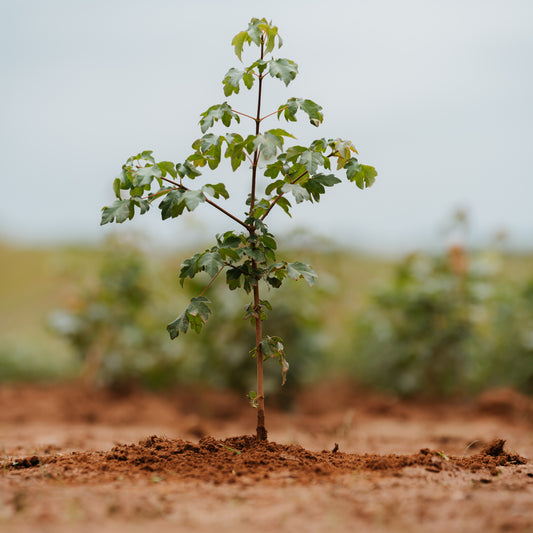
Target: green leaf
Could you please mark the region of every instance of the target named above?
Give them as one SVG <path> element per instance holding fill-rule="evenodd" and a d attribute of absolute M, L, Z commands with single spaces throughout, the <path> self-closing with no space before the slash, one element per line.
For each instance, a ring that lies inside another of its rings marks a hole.
<path fill-rule="evenodd" d="M 274 190 L 278 195 L 285 184 L 286 182 L 283 180 L 275 180 L 277 181 L 273 182 L 267 186 L 265 190 L 265 194 L 270 195 Z"/>
<path fill-rule="evenodd" d="M 310 123 L 315 126 L 318 127 L 323 120 L 322 107 L 309 99 L 306 99 L 300 102 L 301 109 L 309 116 Z"/>
<path fill-rule="evenodd" d="M 171 339 L 175 339 L 181 333 L 187 333 L 189 327 L 197 333 L 199 333 L 204 325 L 207 321 L 211 312 L 207 304 L 211 303 L 208 299 L 202 296 L 191 298 L 191 302 L 184 312 L 175 320 L 167 326 L 167 331 L 169 332 Z"/>
<path fill-rule="evenodd" d="M 262 236 L 260 240 L 264 246 L 272 250 L 276 250 L 277 248 L 277 244 L 273 235 L 267 233 Z"/>
<path fill-rule="evenodd" d="M 175 190 L 168 193 L 158 206 L 161 211 L 161 215 L 163 220 L 170 218 L 175 218 L 181 215 L 185 208 L 185 204 L 183 201 L 183 190 Z"/>
<path fill-rule="evenodd" d="M 135 212 L 135 207 L 139 207 L 140 214 L 144 214 L 149 210 L 150 206 L 149 202 L 144 199 L 135 197 L 133 198 L 117 200 L 110 206 L 102 208 L 102 216 L 100 225 L 104 225 L 111 222 L 115 219 L 117 223 L 122 223 L 127 220 L 131 220 L 134 216 Z"/>
<path fill-rule="evenodd" d="M 174 320 L 174 321 L 167 325 L 167 330 L 172 340 L 178 337 L 181 332 L 185 334 L 189 328 L 189 321 L 188 316 L 186 312 L 184 312 Z"/>
<path fill-rule="evenodd" d="M 313 180 L 312 181 L 318 182 L 325 186 L 330 187 L 335 185 L 341 182 L 341 180 L 334 175 L 332 174 L 325 175 L 323 174 L 317 174 L 313 176 L 313 178 L 309 181 Z"/>
<path fill-rule="evenodd" d="M 305 188 L 298 184 L 285 183 L 281 189 L 281 192 L 286 193 L 290 192 L 294 197 L 297 204 L 310 199 L 309 192 Z"/>
<path fill-rule="evenodd" d="M 262 30 L 259 26 L 262 21 L 267 22 L 263 19 L 261 20 L 253 18 L 248 27 L 247 33 L 252 42 L 259 46 L 261 43 L 261 36 Z"/>
<path fill-rule="evenodd" d="M 300 108 L 308 115 L 311 124 L 318 127 L 323 121 L 322 107 L 311 100 L 292 97 L 288 100 L 286 104 L 279 106 L 277 114 L 278 118 L 283 114 L 285 120 L 293 122 L 297 120 L 296 114 Z"/>
<path fill-rule="evenodd" d="M 303 278 L 311 287 L 315 282 L 318 276 L 309 265 L 306 265 L 300 262 L 296 262 L 292 263 L 287 263 L 287 274 L 291 279 L 296 280 Z"/>
<path fill-rule="evenodd" d="M 253 140 L 253 149 L 259 149 L 264 160 L 269 160 L 276 156 L 278 150 L 282 151 L 284 142 L 284 137 L 290 137 L 294 138 L 294 136 L 282 129 L 278 128 L 269 130 L 262 134 L 256 136 Z"/>
<path fill-rule="evenodd" d="M 242 31 L 235 35 L 231 43 L 235 49 L 235 53 L 242 62 L 242 54 L 243 48 L 245 43 L 250 43 L 251 39 L 246 31 Z"/>
<path fill-rule="evenodd" d="M 256 201 L 253 212 L 253 216 L 256 218 L 260 218 L 266 213 L 270 206 L 270 202 L 266 199 L 264 198 L 259 201 Z"/>
<path fill-rule="evenodd" d="M 288 59 L 281 58 L 276 60 L 271 60 L 269 63 L 269 74 L 273 77 L 277 78 L 284 82 L 286 86 L 295 78 L 298 72 L 298 68 L 297 64 L 293 61 Z"/>
<path fill-rule="evenodd" d="M 196 169 L 188 160 L 183 163 L 177 163 L 176 168 L 177 172 L 180 177 L 187 177 L 193 179 L 201 175 L 201 172 Z"/>
<path fill-rule="evenodd" d="M 121 199 L 121 179 L 120 177 L 116 177 L 113 183 L 113 190 L 117 199 Z"/>
<path fill-rule="evenodd" d="M 205 196 L 201 190 L 188 190 L 183 193 L 183 199 L 188 210 L 189 211 L 193 211 L 200 203 L 205 202 Z"/>
<path fill-rule="evenodd" d="M 153 153 L 153 151 L 149 150 L 145 151 L 144 151 L 139 154 L 138 153 L 137 159 L 143 159 L 147 161 L 152 164 L 155 164 L 155 161 L 152 155 Z"/>
<path fill-rule="evenodd" d="M 324 194 L 325 190 L 324 186 L 315 180 L 310 179 L 305 182 L 303 186 L 308 192 L 310 196 L 310 200 L 318 202 L 320 199 L 320 195 Z"/>
<path fill-rule="evenodd" d="M 237 94 L 240 90 L 240 82 L 243 81 L 247 89 L 252 89 L 255 79 L 253 74 L 249 71 L 242 71 L 238 69 L 234 68 L 230 68 L 223 80 L 223 84 L 224 92 L 225 96 L 229 96 L 234 93 Z"/>
<path fill-rule="evenodd" d="M 357 150 L 351 141 L 339 139 L 331 139 L 328 143 L 332 151 L 332 155 L 337 158 L 337 170 L 343 168 L 346 164 L 352 157 L 352 152 L 357 154 Z"/>
<path fill-rule="evenodd" d="M 221 120 L 226 127 L 228 127 L 233 119 L 240 123 L 240 118 L 238 114 L 234 113 L 231 107 L 225 102 L 222 104 L 212 106 L 206 111 L 200 115 L 202 117 L 199 123 L 200 123 L 202 133 L 205 133 L 209 128 L 213 126 L 214 122 Z"/>
<path fill-rule="evenodd" d="M 170 174 L 173 178 L 177 178 L 177 172 L 175 164 L 171 162 L 167 161 L 165 161 L 157 163 L 157 167 L 161 170 L 162 174 L 163 178 L 164 177 L 168 174 Z"/>
<path fill-rule="evenodd" d="M 250 90 L 252 87 L 254 83 L 255 79 L 252 73 L 250 72 L 245 72 L 243 75 L 243 81 L 246 88 Z"/>
<path fill-rule="evenodd" d="M 270 302 L 268 300 L 262 299 L 260 301 L 260 305 L 271 311 L 272 310 L 272 306 Z"/>
<path fill-rule="evenodd" d="M 287 150 L 286 155 L 287 161 L 302 165 L 307 171 L 311 175 L 315 173 L 319 165 L 324 166 L 329 166 L 329 160 L 321 152 L 314 149 L 301 146 L 292 146 Z"/>
<path fill-rule="evenodd" d="M 141 215 L 147 212 L 150 208 L 150 204 L 148 200 L 147 199 L 139 198 L 131 198 L 130 200 L 132 204 L 138 207 L 139 207 Z"/>
<path fill-rule="evenodd" d="M 214 278 L 218 273 L 220 269 L 224 266 L 224 262 L 218 253 L 219 252 L 205 252 L 200 258 L 197 263 L 200 270 L 203 270 L 207 272 L 211 278 Z"/>
<path fill-rule="evenodd" d="M 271 27 L 269 23 L 264 30 L 266 32 L 265 53 L 271 53 L 275 46 L 275 42 L 276 36 L 278 39 L 278 47 L 282 47 L 282 40 L 278 34 L 278 29 L 276 26 L 272 26 Z"/>
<path fill-rule="evenodd" d="M 301 154 L 308 150 L 309 149 L 303 146 L 298 146 L 297 145 L 289 147 L 286 153 L 286 157 L 287 161 L 291 162 L 295 162 Z"/>
<path fill-rule="evenodd" d="M 229 194 L 226 188 L 224 183 L 219 183 L 215 184 L 208 184 L 201 188 L 203 192 L 212 196 L 216 199 L 222 197 L 226 199 L 229 199 Z"/>
<path fill-rule="evenodd" d="M 226 282 L 230 290 L 234 290 L 240 288 L 241 284 L 240 280 L 242 273 L 238 268 L 229 268 L 226 272 Z"/>
<path fill-rule="evenodd" d="M 228 231 L 224 233 L 223 238 L 221 238 L 219 242 L 222 247 L 237 248 L 243 243 L 242 236 L 236 235 L 233 231 Z"/>
<path fill-rule="evenodd" d="M 273 128 L 275 129 L 271 129 L 266 132 L 279 137 L 281 138 L 285 137 L 296 138 L 292 134 L 281 128 Z"/>
<path fill-rule="evenodd" d="M 304 165 L 309 174 L 312 175 L 317 171 L 319 165 L 324 165 L 324 156 L 319 152 L 314 151 L 310 150 L 305 150 L 299 157 L 297 161 L 300 164 Z"/>
<path fill-rule="evenodd" d="M 136 171 L 133 176 L 132 183 L 134 187 L 149 187 L 154 178 L 161 178 L 162 174 L 161 170 L 157 166 L 153 166 L 149 165 L 141 168 Z"/>
<path fill-rule="evenodd" d="M 226 74 L 223 80 L 224 94 L 228 97 L 233 93 L 238 94 L 240 89 L 239 85 L 245 72 L 235 68 L 230 68 Z"/>
<path fill-rule="evenodd" d="M 284 104 L 280 105 L 278 109 L 277 114 L 278 120 L 282 113 L 283 113 L 285 120 L 292 122 L 296 122 L 297 120 L 295 115 L 299 108 L 299 101 L 302 99 L 295 98 L 291 98 Z"/>
<path fill-rule="evenodd" d="M 320 195 L 325 194 L 325 187 L 329 187 L 341 182 L 341 180 L 331 174 L 327 175 L 321 174 L 317 174 L 309 179 L 304 183 L 302 185 L 309 193 L 314 200 L 318 202 L 320 199 Z"/>
<path fill-rule="evenodd" d="M 364 189 L 372 186 L 375 181 L 375 177 L 377 176 L 377 172 L 374 167 L 360 164 L 355 158 L 352 158 L 346 163 L 345 168 L 347 172 L 347 177 L 351 182 L 355 182 L 360 189 Z"/>
<path fill-rule="evenodd" d="M 204 167 L 207 163 L 207 159 L 203 154 L 199 152 L 196 152 L 187 157 L 187 161 L 191 162 L 192 163 L 194 167 Z"/>
<path fill-rule="evenodd" d="M 263 134 L 257 135 L 254 141 L 254 149 L 259 149 L 260 152 L 265 160 L 269 160 L 273 158 L 276 154 L 278 149 L 282 151 L 283 145 L 283 138 L 268 132 L 266 132 Z"/>
<path fill-rule="evenodd" d="M 226 261 L 228 258 L 236 262 L 240 260 L 241 256 L 241 254 L 237 251 L 231 248 L 218 248 L 218 252 L 222 259 Z"/>
<path fill-rule="evenodd" d="M 283 209 L 287 215 L 292 218 L 292 216 L 290 212 L 290 209 L 292 206 L 288 199 L 285 197 L 280 197 L 277 202 L 276 205 L 277 205 Z"/>
<path fill-rule="evenodd" d="M 197 166 L 204 166 L 206 162 L 213 171 L 220 163 L 222 154 L 221 147 L 222 149 L 222 144 L 225 140 L 224 136 L 219 136 L 209 132 L 199 139 L 195 140 L 191 147 L 197 151 L 186 159 Z"/>
<path fill-rule="evenodd" d="M 102 208 L 102 216 L 100 225 L 104 225 L 113 222 L 115 219 L 117 223 L 123 223 L 125 220 L 133 218 L 134 213 L 129 199 L 123 199 L 121 200 L 116 200 L 111 206 Z"/>
<path fill-rule="evenodd" d="M 159 205 L 159 209 L 161 210 L 162 219 L 175 218 L 183 214 L 186 208 L 189 211 L 193 211 L 200 203 L 205 202 L 205 197 L 202 190 L 186 190 L 181 189 L 168 192 L 165 197 Z"/>
<path fill-rule="evenodd" d="M 264 173 L 265 176 L 274 179 L 278 176 L 280 172 L 285 173 L 284 162 L 278 159 L 278 160 L 272 163 L 268 164 Z"/>
<path fill-rule="evenodd" d="M 223 157 L 230 158 L 233 171 L 237 169 L 246 158 L 246 155 L 244 150 L 247 143 L 240 134 L 235 133 L 231 133 L 226 135 L 225 140 L 227 144 L 227 148 Z"/>
<path fill-rule="evenodd" d="M 251 407 L 258 409 L 257 398 L 257 393 L 254 391 L 250 391 L 247 396 L 249 400 Z"/>
<path fill-rule="evenodd" d="M 181 286 L 183 287 L 186 278 L 194 278 L 196 274 L 201 270 L 198 265 L 198 261 L 202 254 L 198 253 L 192 257 L 187 259 L 182 263 L 179 275 L 180 281 Z"/>
<path fill-rule="evenodd" d="M 265 280 L 266 282 L 274 288 L 278 288 L 282 285 L 282 281 L 279 279 L 275 277 L 269 276 L 267 276 Z"/>
<path fill-rule="evenodd" d="M 246 70 L 249 74 L 254 75 L 252 74 L 257 68 L 257 75 L 261 76 L 269 65 L 269 61 L 259 59 L 250 65 Z"/>

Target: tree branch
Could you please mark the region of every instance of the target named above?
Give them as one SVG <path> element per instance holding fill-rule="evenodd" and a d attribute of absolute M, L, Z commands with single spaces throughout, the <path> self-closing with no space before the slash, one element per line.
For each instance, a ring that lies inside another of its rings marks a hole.
<path fill-rule="evenodd" d="M 220 211 L 233 220 L 248 230 L 249 226 L 243 221 L 231 213 L 226 210 L 216 203 L 208 198 L 204 192 L 202 192 L 206 202 L 215 208 Z M 176 182 L 167 178 L 162 177 L 161 179 L 173 185 L 176 189 L 180 189 L 186 191 L 192 190 L 183 185 Z"/>
<path fill-rule="evenodd" d="M 215 208 L 220 211 L 233 220 L 242 226 L 246 229 L 249 230 L 249 226 L 243 221 L 220 206 L 214 202 L 207 198 L 207 197 L 204 192 L 203 194 L 206 202 L 207 203 L 211 205 Z"/>
<path fill-rule="evenodd" d="M 249 118 L 254 121 L 258 121 L 257 120 L 256 118 L 242 112 L 238 111 L 234 109 L 232 109 L 233 112 L 239 115 Z"/>
<path fill-rule="evenodd" d="M 267 115 L 266 115 L 259 120 L 260 122 L 269 117 L 277 113 L 281 113 L 281 111 L 282 111 L 288 107 L 288 105 L 287 105 L 283 107 Z"/>
<path fill-rule="evenodd" d="M 200 294 L 199 296 L 203 296 L 205 292 L 206 292 L 216 279 L 218 276 L 226 266 L 225 264 L 224 264 L 213 277 L 208 284 L 203 290 Z"/>

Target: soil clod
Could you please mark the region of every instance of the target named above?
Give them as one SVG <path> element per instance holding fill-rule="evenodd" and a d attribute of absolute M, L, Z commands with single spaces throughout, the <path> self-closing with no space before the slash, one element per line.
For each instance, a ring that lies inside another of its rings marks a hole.
<path fill-rule="evenodd" d="M 483 449 L 482 453 L 486 455 L 490 455 L 491 456 L 496 457 L 500 456 L 505 453 L 503 449 L 506 441 L 502 439 L 496 439 Z"/>

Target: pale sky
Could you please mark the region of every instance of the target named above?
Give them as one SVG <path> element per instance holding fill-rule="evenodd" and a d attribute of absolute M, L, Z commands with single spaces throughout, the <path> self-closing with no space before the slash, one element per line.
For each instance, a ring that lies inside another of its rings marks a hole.
<path fill-rule="evenodd" d="M 265 17 L 278 26 L 285 45 L 274 56 L 290 58 L 300 65 L 298 78 L 287 88 L 270 77 L 265 84 L 265 112 L 294 96 L 312 99 L 324 107 L 325 123 L 316 130 L 304 120 L 296 128 L 282 121 L 279 126 L 296 133 L 301 145 L 321 136 L 352 139 L 363 163 L 374 165 L 379 172 L 375 186 L 363 192 L 346 182 L 331 190 L 320 204 L 297 205 L 290 220 L 280 210 L 269 222 L 274 234 L 301 227 L 350 245 L 383 252 L 405 251 L 441 242 L 441 230 L 457 208 L 466 209 L 470 217 L 472 242 L 486 245 L 499 230 L 507 231 L 509 245 L 533 248 L 533 3 L 529 0 L 416 0 L 315 1 L 195 0 L 1 0 L 0 5 L 0 70 L 0 149 L 4 168 L 2 175 L 3 202 L 0 208 L 0 238 L 26 244 L 95 241 L 114 231 L 142 230 L 153 242 L 187 244 L 235 227 L 205 205 L 183 220 L 161 221 L 157 207 L 132 223 L 100 227 L 100 208 L 113 202 L 112 182 L 127 157 L 146 149 L 153 150 L 157 160 L 183 161 L 191 152 L 190 144 L 201 135 L 198 115 L 213 104 L 225 102 L 221 81 L 230 66 L 240 67 L 230 43 L 235 34 L 246 28 L 251 17 Z M 240 216 L 249 170 L 234 175 L 225 168 L 206 175 L 206 182 L 231 181 L 236 199 L 227 205 Z M 236 109 L 253 114 L 253 101 L 242 92 L 227 99 Z M 274 117 L 267 128 L 279 127 Z M 243 60 L 252 61 L 256 58 L 245 53 Z"/>

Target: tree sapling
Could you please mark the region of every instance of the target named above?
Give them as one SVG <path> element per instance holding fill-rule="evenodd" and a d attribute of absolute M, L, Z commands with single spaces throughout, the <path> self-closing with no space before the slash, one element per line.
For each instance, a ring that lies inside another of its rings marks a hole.
<path fill-rule="evenodd" d="M 263 380 L 263 362 L 271 358 L 277 359 L 281 367 L 283 384 L 289 366 L 286 360 L 282 338 L 263 335 L 262 325 L 272 305 L 260 295 L 261 288 L 279 288 L 287 277 L 296 280 L 302 278 L 310 285 L 314 284 L 317 276 L 310 266 L 299 262 L 289 262 L 276 259 L 277 244 L 265 221 L 274 208 L 279 208 L 291 217 L 292 206 L 289 195 L 296 204 L 306 201 L 318 202 L 326 189 L 342 181 L 330 172 L 333 160 L 337 171 L 342 170 L 348 180 L 363 189 L 372 185 L 377 174 L 373 167 L 361 164 L 355 156 L 357 152 L 351 140 L 318 138 L 308 146 L 292 145 L 286 148 L 286 141 L 296 137 L 282 128 L 262 130 L 263 122 L 270 117 L 295 123 L 298 113 L 304 113 L 312 126 L 317 127 L 323 122 L 322 107 L 310 100 L 292 96 L 276 109 L 262 115 L 264 82 L 267 75 L 288 85 L 298 74 L 297 64 L 290 59 L 274 57 L 273 52 L 283 44 L 277 28 L 265 19 L 253 18 L 246 29 L 233 37 L 234 52 L 241 62 L 244 45 L 257 46 L 260 56 L 247 67 L 229 69 L 222 82 L 226 98 L 239 93 L 241 86 L 257 92 L 257 104 L 254 114 L 247 114 L 234 108 L 227 101 L 210 107 L 202 114 L 199 122 L 202 136 L 193 142 L 191 154 L 181 163 L 155 160 L 151 151 L 144 151 L 128 159 L 113 184 L 116 200 L 111 206 L 103 208 L 101 224 L 115 222 L 121 223 L 149 210 L 152 203 L 158 201 L 162 219 L 176 218 L 205 204 L 221 212 L 241 230 L 229 230 L 216 236 L 216 245 L 183 261 L 179 275 L 180 284 L 204 271 L 211 278 L 202 293 L 192 299 L 182 314 L 167 326 L 171 339 L 191 329 L 199 333 L 211 313 L 210 302 L 205 295 L 213 282 L 224 272 L 228 290 L 242 289 L 252 297 L 243 317 L 251 321 L 255 329 L 255 346 L 251 352 L 257 363 L 257 390 L 250 392 L 249 399 L 257 411 L 257 440 L 266 440 Z M 243 218 L 222 207 L 221 201 L 230 197 L 225 183 L 221 182 L 194 188 L 191 182 L 201 175 L 200 168 L 217 169 L 224 158 L 228 159 L 234 172 L 246 161 L 251 167 L 248 196 Z M 206 132 L 220 121 L 227 129 L 242 118 L 251 120 L 252 132 L 245 136 L 235 132 L 218 135 Z M 268 184 L 263 188 L 259 182 L 262 174 Z"/>

